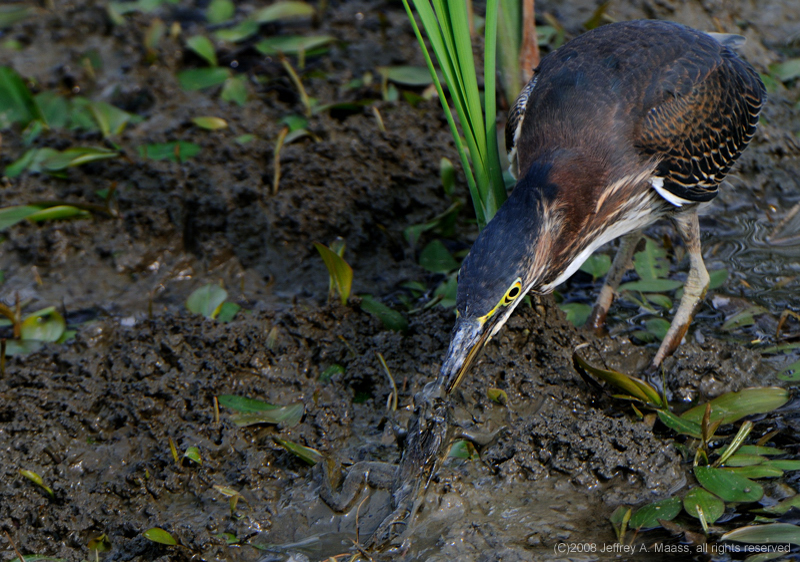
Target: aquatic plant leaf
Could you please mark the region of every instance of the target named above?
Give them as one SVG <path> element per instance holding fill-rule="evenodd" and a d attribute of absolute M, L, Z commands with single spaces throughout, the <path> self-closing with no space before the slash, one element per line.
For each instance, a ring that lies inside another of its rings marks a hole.
<path fill-rule="evenodd" d="M 623 541 L 632 512 L 631 508 L 623 506 L 618 506 L 614 511 L 609 518 L 619 542 Z"/>
<path fill-rule="evenodd" d="M 752 445 L 743 445 L 736 451 L 741 454 L 747 454 L 767 456 L 787 454 L 787 451 L 776 447 Z"/>
<path fill-rule="evenodd" d="M 247 76 L 234 76 L 227 79 L 224 83 L 220 96 L 223 101 L 235 103 L 241 107 L 245 105 L 249 95 L 247 85 Z"/>
<path fill-rule="evenodd" d="M 658 341 L 663 340 L 669 330 L 670 322 L 662 318 L 656 317 L 655 318 L 651 318 L 645 321 L 645 324 L 647 331 L 655 336 Z"/>
<path fill-rule="evenodd" d="M 208 62 L 211 67 L 217 67 L 218 63 L 215 49 L 213 44 L 208 38 L 202 35 L 197 35 L 187 39 L 186 42 L 187 46 L 196 54 Z"/>
<path fill-rule="evenodd" d="M 800 545 L 800 526 L 784 523 L 771 523 L 773 524 L 750 526 L 739 528 L 724 534 L 720 539 L 722 541 L 733 541 L 751 544 L 789 544 Z"/>
<path fill-rule="evenodd" d="M 671 309 L 673 303 L 671 299 L 665 295 L 657 293 L 648 293 L 644 295 L 647 300 L 648 301 L 667 310 Z M 666 331 L 663 333 L 666 334 Z"/>
<path fill-rule="evenodd" d="M 240 311 L 242 307 L 235 303 L 229 301 L 225 301 L 220 307 L 216 319 L 223 323 L 227 323 L 233 320 L 236 315 Z"/>
<path fill-rule="evenodd" d="M 244 41 L 259 32 L 259 24 L 255 21 L 247 19 L 232 27 L 226 29 L 222 29 L 215 32 L 215 37 L 220 40 L 234 43 Z"/>
<path fill-rule="evenodd" d="M 642 281 L 651 281 L 664 278 L 669 274 L 669 264 L 666 251 L 663 247 L 650 238 L 645 237 L 645 250 L 635 253 L 634 260 L 634 268 Z"/>
<path fill-rule="evenodd" d="M 681 512 L 681 502 L 679 498 L 675 497 L 671 497 L 644 506 L 638 509 L 631 517 L 629 523 L 629 527 L 636 530 L 655 528 L 660 526 L 659 520 L 672 520 Z"/>
<path fill-rule="evenodd" d="M 335 40 L 334 36 L 326 35 L 319 36 L 277 36 L 268 38 L 258 42 L 255 46 L 258 51 L 266 55 L 275 55 L 282 53 L 289 55 L 294 55 L 323 47 Z"/>
<path fill-rule="evenodd" d="M 190 446 L 192 447 L 188 447 L 183 456 L 184 457 L 197 464 L 202 466 L 203 464 L 202 459 L 200 455 L 199 448 L 195 446 Z"/>
<path fill-rule="evenodd" d="M 745 454 L 738 452 L 730 457 L 723 463 L 728 467 L 740 467 L 757 465 L 767 460 L 766 457 L 752 454 Z"/>
<path fill-rule="evenodd" d="M 161 143 L 150 144 L 138 147 L 138 151 L 141 157 L 153 160 L 169 160 L 173 162 L 179 162 L 183 163 L 200 153 L 202 149 L 200 146 L 194 143 L 183 141 L 177 141 L 179 142 Z"/>
<path fill-rule="evenodd" d="M 278 406 L 258 400 L 234 395 L 221 395 L 217 397 L 220 405 L 243 413 L 252 412 L 260 412 L 280 408 Z"/>
<path fill-rule="evenodd" d="M 371 296 L 372 295 L 360 295 L 361 301 L 360 306 L 362 310 L 379 318 L 386 328 L 394 331 L 405 332 L 408 330 L 408 323 L 405 317 L 400 313 L 378 301 Z"/>
<path fill-rule="evenodd" d="M 324 383 L 329 382 L 334 375 L 340 374 L 344 374 L 346 371 L 344 367 L 338 364 L 332 364 L 323 371 L 320 374 L 318 378 L 319 381 Z"/>
<path fill-rule="evenodd" d="M 9 128 L 13 123 L 18 123 L 24 127 L 31 121 L 35 119 L 43 119 L 42 115 L 25 83 L 16 71 L 10 67 L 0 66 L 0 129 Z"/>
<path fill-rule="evenodd" d="M 800 380 L 800 360 L 788 365 L 781 370 L 777 376 L 781 380 L 788 381 L 792 382 Z"/>
<path fill-rule="evenodd" d="M 433 240 L 420 252 L 419 261 L 420 265 L 425 269 L 434 273 L 444 273 L 446 274 L 459 268 L 459 264 L 440 240 Z"/>
<path fill-rule="evenodd" d="M 318 451 L 312 448 L 304 446 L 285 440 L 278 438 L 274 438 L 276 442 L 290 452 L 295 455 L 308 464 L 312 466 L 323 460 L 323 455 Z"/>
<path fill-rule="evenodd" d="M 758 483 L 733 472 L 707 466 L 694 466 L 694 473 L 700 485 L 723 500 L 733 502 L 752 502 L 759 501 L 763 496 L 763 489 Z"/>
<path fill-rule="evenodd" d="M 709 284 L 708 291 L 716 289 L 720 287 L 724 284 L 728 277 L 729 273 L 727 269 L 721 269 L 719 270 L 709 271 Z"/>
<path fill-rule="evenodd" d="M 10 227 L 20 222 L 36 212 L 41 210 L 42 206 L 14 206 L 0 209 L 0 231 Z"/>
<path fill-rule="evenodd" d="M 781 63 L 777 63 L 769 66 L 770 72 L 782 82 L 788 82 L 800 76 L 800 58 L 794 58 Z"/>
<path fill-rule="evenodd" d="M 243 146 L 248 144 L 253 141 L 256 137 L 252 134 L 245 134 L 239 136 L 235 138 L 235 142 L 238 144 Z"/>
<path fill-rule="evenodd" d="M 209 4 L 206 10 L 206 18 L 210 24 L 219 24 L 231 19 L 235 12 L 235 4 L 230 0 L 212 0 Z"/>
<path fill-rule="evenodd" d="M 55 151 L 48 153 L 47 157 L 39 163 L 41 169 L 48 172 L 55 172 L 63 170 L 69 167 L 77 166 L 96 161 L 115 158 L 119 156 L 117 152 L 109 149 L 94 147 L 73 147 L 65 150 L 61 152 Z M 35 166 L 31 165 L 31 171 L 35 171 Z"/>
<path fill-rule="evenodd" d="M 752 305 L 738 312 L 727 319 L 722 326 L 722 330 L 731 330 L 752 325 L 756 322 L 754 317 L 768 312 L 765 308 L 758 305 Z"/>
<path fill-rule="evenodd" d="M 447 456 L 453 458 L 458 458 L 466 460 L 480 460 L 480 456 L 472 443 L 466 440 L 457 440 L 452 446 Z"/>
<path fill-rule="evenodd" d="M 38 350 L 43 346 L 43 342 L 36 340 L 6 340 L 6 356 L 12 356 L 29 354 Z"/>
<path fill-rule="evenodd" d="M 793 471 L 800 470 L 800 460 L 786 459 L 779 459 L 775 460 L 770 460 L 763 463 L 766 466 L 776 468 L 785 471 Z"/>
<path fill-rule="evenodd" d="M 428 69 L 424 67 L 402 65 L 400 66 L 382 67 L 378 69 L 387 79 L 401 85 L 413 87 L 421 87 L 430 85 L 433 81 Z"/>
<path fill-rule="evenodd" d="M 611 258 L 606 254 L 593 254 L 581 265 L 580 270 L 591 275 L 594 281 L 606 274 L 610 268 L 611 264 Z"/>
<path fill-rule="evenodd" d="M 324 262 L 337 293 L 339 294 L 342 304 L 345 306 L 350 295 L 353 277 L 353 271 L 350 265 L 339 255 L 328 247 L 314 241 L 314 245 Z"/>
<path fill-rule="evenodd" d="M 51 499 L 55 498 L 54 497 L 54 493 L 52 489 L 45 485 L 43 479 L 36 473 L 30 470 L 20 469 L 19 474 L 32 482 L 44 490 Z"/>
<path fill-rule="evenodd" d="M 199 90 L 216 86 L 224 83 L 230 76 L 230 71 L 226 68 L 213 67 L 207 68 L 190 69 L 179 72 L 177 77 L 183 89 L 189 91 Z"/>
<path fill-rule="evenodd" d="M 212 536 L 225 540 L 227 545 L 232 545 L 239 544 L 240 540 L 232 533 L 219 533 Z"/>
<path fill-rule="evenodd" d="M 219 312 L 221 306 L 227 297 L 227 291 L 218 285 L 214 284 L 207 284 L 195 290 L 187 299 L 186 306 L 189 311 L 196 314 L 200 314 L 208 318 L 215 318 Z"/>
<path fill-rule="evenodd" d="M 578 372 L 587 376 L 590 374 L 627 393 L 634 399 L 659 407 L 663 406 L 662 399 L 657 390 L 647 383 L 637 378 L 633 377 L 614 371 L 602 369 L 592 366 L 580 357 L 576 351 L 573 352 L 573 365 Z"/>
<path fill-rule="evenodd" d="M 307 3 L 300 1 L 286 0 L 276 2 L 266 7 L 255 12 L 251 17 L 252 19 L 260 24 L 289 19 L 314 16 L 315 11 L 314 7 Z"/>
<path fill-rule="evenodd" d="M 46 124 L 51 128 L 61 128 L 66 127 L 70 119 L 70 105 L 66 99 L 52 91 L 48 90 L 34 96 L 35 102 Z"/>
<path fill-rule="evenodd" d="M 575 326 L 578 327 L 582 326 L 587 322 L 593 307 L 587 304 L 574 302 L 575 303 L 563 303 L 558 305 L 559 309 L 563 311 L 566 315 L 566 319 Z"/>
<path fill-rule="evenodd" d="M 708 524 L 713 524 L 724 512 L 725 508 L 725 504 L 720 498 L 708 491 L 702 488 L 694 488 L 683 498 L 683 506 L 690 515 L 696 518 L 700 519 L 700 510 L 702 510 L 703 516 Z"/>
<path fill-rule="evenodd" d="M 56 311 L 55 307 L 49 307 L 31 314 L 24 319 L 21 325 L 21 339 L 48 342 L 55 342 L 61 337 L 66 327 L 65 321 L 62 315 Z"/>
<path fill-rule="evenodd" d="M 649 293 L 670 292 L 683 286 L 683 282 L 670 279 L 653 279 L 651 280 L 643 280 L 630 282 L 620 285 L 619 291 L 635 291 Z"/>
<path fill-rule="evenodd" d="M 231 415 L 231 420 L 239 427 L 245 427 L 260 424 L 271 424 L 275 425 L 282 424 L 288 427 L 293 427 L 299 424 L 304 414 L 304 407 L 303 403 L 296 403 L 287 406 L 283 406 L 272 409 L 258 411 L 242 412 Z"/>
<path fill-rule="evenodd" d="M 786 403 L 790 398 L 787 390 L 775 387 L 745 389 L 737 392 L 727 393 L 711 401 L 712 410 L 710 422 L 721 421 L 722 425 L 734 422 L 749 415 L 771 412 Z M 705 404 L 699 404 L 682 414 L 680 418 L 700 424 L 706 407 Z"/>
<path fill-rule="evenodd" d="M 28 216 L 28 220 L 35 222 L 41 222 L 49 220 L 59 220 L 71 218 L 86 218 L 91 216 L 91 213 L 85 210 L 76 207 L 64 205 L 57 205 L 55 206 L 43 208 Z"/>
<path fill-rule="evenodd" d="M 680 434 L 684 434 L 695 438 L 700 439 L 702 434 L 702 428 L 700 424 L 692 421 L 686 420 L 666 410 L 659 410 L 657 413 L 659 418 L 667 427 Z"/>
<path fill-rule="evenodd" d="M 30 7 L 23 5 L 13 5 L 9 6 L 0 6 L 0 29 L 4 29 L 13 25 L 27 18 L 32 13 L 32 9 Z"/>
<path fill-rule="evenodd" d="M 192 118 L 192 122 L 199 127 L 204 129 L 211 130 L 216 130 L 226 128 L 228 127 L 228 123 L 223 119 L 218 117 L 208 116 L 201 117 Z"/>
<path fill-rule="evenodd" d="M 773 467 L 766 464 L 759 464 L 757 465 L 738 467 L 723 467 L 722 469 L 749 479 L 768 478 L 783 477 L 784 471 L 778 468 Z"/>
<path fill-rule="evenodd" d="M 87 546 L 90 550 L 94 550 L 98 552 L 105 552 L 110 550 L 112 546 L 111 541 L 105 533 L 88 541 Z"/>
<path fill-rule="evenodd" d="M 143 536 L 149 540 L 157 543 L 172 546 L 177 545 L 177 541 L 173 538 L 171 534 L 161 528 L 156 527 L 143 531 Z"/>
<path fill-rule="evenodd" d="M 89 102 L 89 108 L 104 137 L 121 134 L 133 115 L 110 104 L 100 101 Z"/>
<path fill-rule="evenodd" d="M 504 390 L 496 388 L 489 388 L 487 391 L 487 397 L 494 402 L 501 405 L 506 405 L 508 402 L 508 398 L 507 394 Z"/>
<path fill-rule="evenodd" d="M 795 495 L 778 503 L 778 504 L 753 511 L 760 513 L 764 513 L 783 515 L 791 509 L 793 508 L 800 509 L 800 493 L 799 495 Z"/>

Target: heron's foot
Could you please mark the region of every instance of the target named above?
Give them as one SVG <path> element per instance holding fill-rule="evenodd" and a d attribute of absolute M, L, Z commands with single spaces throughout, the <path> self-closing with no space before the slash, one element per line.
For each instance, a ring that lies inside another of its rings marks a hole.
<path fill-rule="evenodd" d="M 373 488 L 392 491 L 395 486 L 398 465 L 374 461 L 363 461 L 353 464 L 342 481 L 341 468 L 330 459 L 325 458 L 313 468 L 315 478 L 319 485 L 319 496 L 332 510 L 338 513 L 348 512 L 355 504 L 356 500 L 360 498 L 366 484 Z"/>

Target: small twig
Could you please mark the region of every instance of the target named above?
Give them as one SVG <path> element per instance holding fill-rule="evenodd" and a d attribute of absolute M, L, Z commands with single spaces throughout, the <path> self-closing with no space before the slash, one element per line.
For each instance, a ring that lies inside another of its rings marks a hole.
<path fill-rule="evenodd" d="M 25 562 L 25 559 L 17 548 L 10 535 L 7 530 L 5 533 L 8 540 L 13 549 L 17 555 L 20 562 Z"/>
<path fill-rule="evenodd" d="M 299 77 L 285 56 L 281 53 L 280 60 L 284 68 L 298 91 L 305 110 L 304 112 L 307 117 L 311 116 L 312 112 L 309 98 Z"/>
<path fill-rule="evenodd" d="M 782 312 L 776 330 L 776 335 L 774 336 L 778 339 L 783 328 L 789 316 L 792 316 L 798 320 L 800 320 L 800 314 L 788 309 L 787 309 Z"/>
<path fill-rule="evenodd" d="M 280 132 L 277 139 L 274 151 L 273 160 L 273 164 L 274 172 L 272 190 L 272 195 L 276 195 L 278 191 L 281 173 L 280 168 L 280 153 L 286 137 L 289 132 L 289 127 L 283 127 Z"/>
<path fill-rule="evenodd" d="M 386 131 L 382 117 L 378 109 L 375 105 L 371 105 L 371 110 L 377 121 L 379 129 L 382 132 L 386 132 Z"/>
<path fill-rule="evenodd" d="M 215 425 L 219 425 L 220 421 L 219 404 L 217 396 L 213 396 L 214 414 L 214 421 Z"/>
<path fill-rule="evenodd" d="M 390 400 L 391 401 L 387 400 L 387 410 L 390 406 L 392 411 L 396 411 L 397 409 L 398 392 L 396 384 L 394 378 L 391 373 L 386 363 L 384 358 L 381 353 L 376 351 L 375 353 L 377 356 L 391 384 L 393 390 L 390 396 Z"/>

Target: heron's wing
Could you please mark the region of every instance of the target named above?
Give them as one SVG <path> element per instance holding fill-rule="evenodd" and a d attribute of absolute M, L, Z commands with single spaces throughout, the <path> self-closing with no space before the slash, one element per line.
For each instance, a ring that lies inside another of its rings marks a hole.
<path fill-rule="evenodd" d="M 509 163 L 509 170 L 516 179 L 519 174 L 517 156 L 517 143 L 521 131 L 527 105 L 529 99 L 536 84 L 537 78 L 537 70 L 534 69 L 532 78 L 525 86 L 517 98 L 513 106 L 509 111 L 505 131 L 505 136 L 507 155 Z"/>

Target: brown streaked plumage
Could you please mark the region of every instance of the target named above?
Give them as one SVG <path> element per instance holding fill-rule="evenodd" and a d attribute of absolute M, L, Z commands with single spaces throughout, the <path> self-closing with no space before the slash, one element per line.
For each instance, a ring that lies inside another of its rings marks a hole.
<path fill-rule="evenodd" d="M 720 183 L 753 136 L 766 93 L 758 74 L 729 48 L 731 36 L 720 39 L 675 23 L 644 20 L 606 25 L 578 37 L 544 58 L 510 111 L 506 131 L 510 160 L 519 180 L 511 196 L 476 241 L 460 272 L 457 303 L 458 317 L 440 379 L 449 392 L 458 384 L 479 349 L 501 328 L 525 293 L 548 293 L 572 274 L 595 249 L 614 238 L 625 236 L 591 317 L 592 325 L 602 326 L 614 293 L 630 263 L 642 229 L 662 217 L 671 217 L 684 241 L 691 263 L 683 297 L 669 331 L 651 364 L 656 368 L 679 344 L 709 283 L 700 250 L 697 205 L 715 197 Z M 517 281 L 522 291 L 510 290 Z"/>

